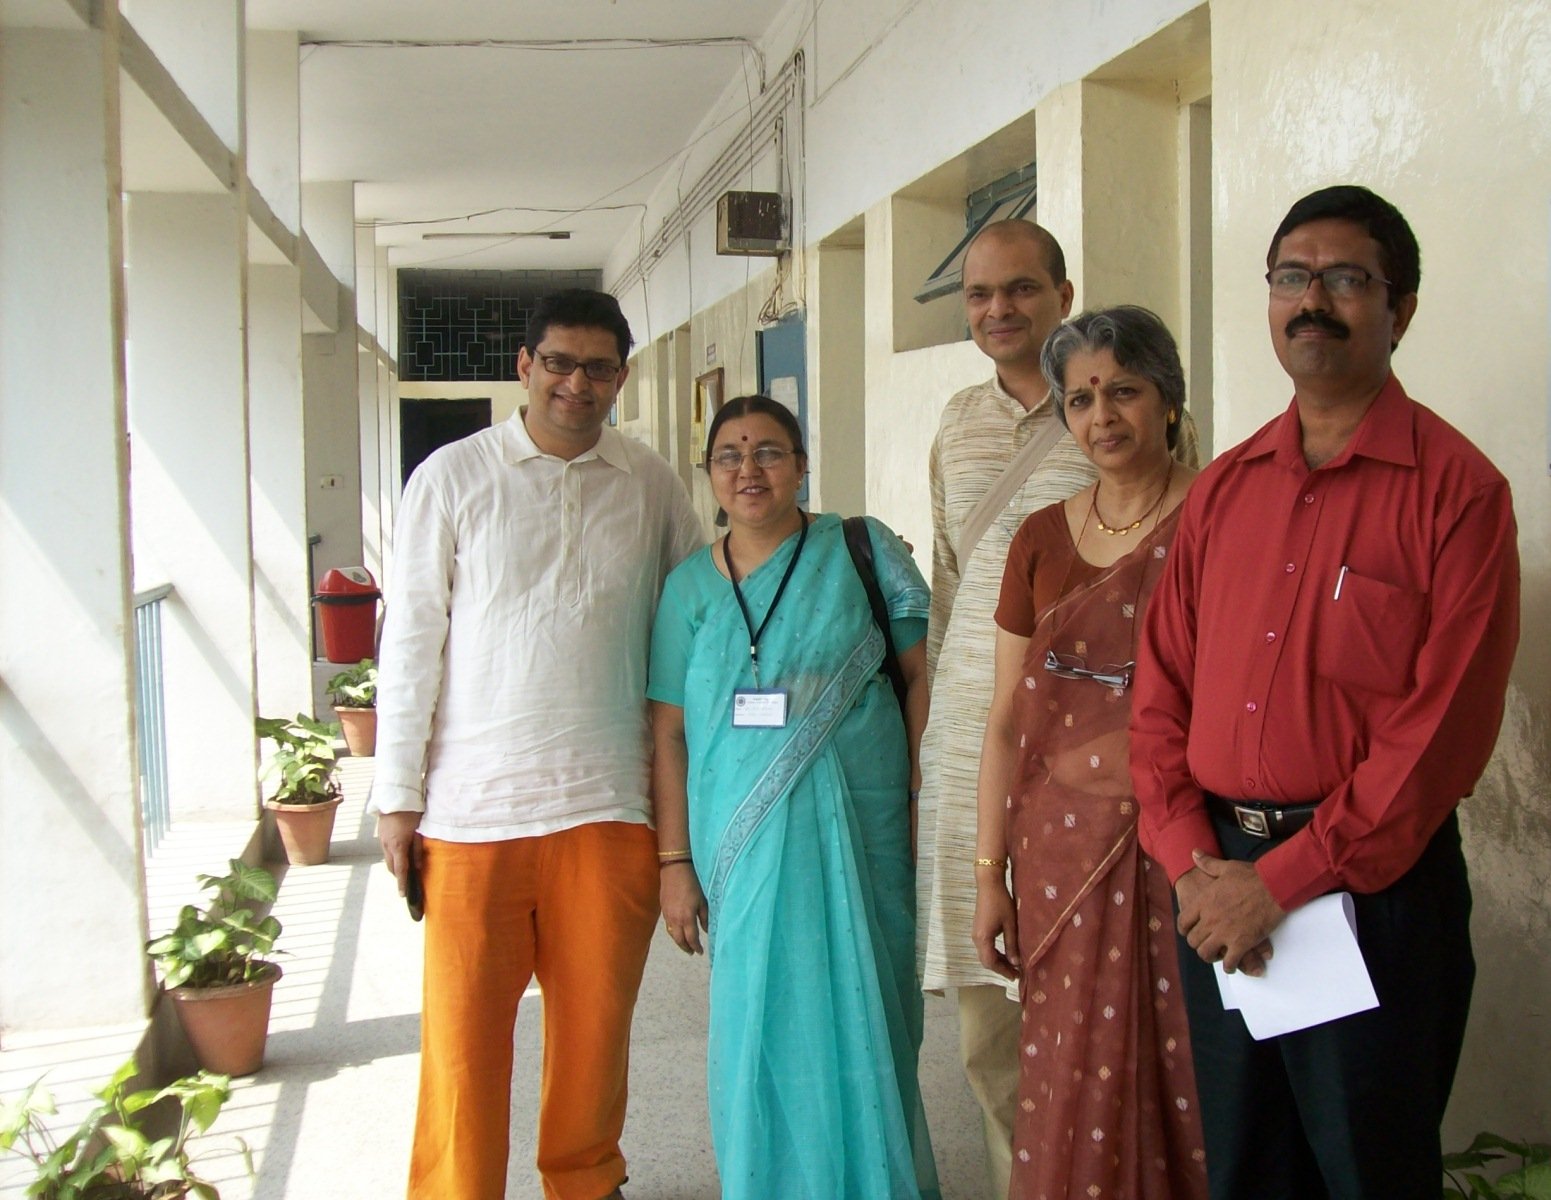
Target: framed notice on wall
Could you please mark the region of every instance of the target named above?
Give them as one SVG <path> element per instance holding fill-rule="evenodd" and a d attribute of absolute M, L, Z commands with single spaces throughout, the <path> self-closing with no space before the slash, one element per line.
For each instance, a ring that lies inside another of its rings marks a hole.
<path fill-rule="evenodd" d="M 704 373 L 696 378 L 690 433 L 691 447 L 691 461 L 697 465 L 704 463 L 704 445 L 708 423 L 723 403 L 724 395 L 724 368 L 718 367 Z"/>

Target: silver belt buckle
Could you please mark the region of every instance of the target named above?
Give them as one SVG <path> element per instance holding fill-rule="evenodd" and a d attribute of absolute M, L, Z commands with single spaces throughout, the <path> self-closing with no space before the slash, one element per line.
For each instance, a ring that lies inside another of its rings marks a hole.
<path fill-rule="evenodd" d="M 1271 834 L 1266 812 L 1242 805 L 1232 805 L 1237 826 L 1245 833 L 1251 836 L 1263 839 L 1271 839 Z"/>

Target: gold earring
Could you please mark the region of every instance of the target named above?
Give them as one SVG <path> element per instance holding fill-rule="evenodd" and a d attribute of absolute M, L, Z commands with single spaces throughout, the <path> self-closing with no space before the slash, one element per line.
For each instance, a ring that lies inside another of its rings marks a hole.
<path fill-rule="evenodd" d="M 1170 426 L 1178 422 L 1179 416 L 1179 411 L 1170 409 L 1167 418 L 1167 422 Z"/>

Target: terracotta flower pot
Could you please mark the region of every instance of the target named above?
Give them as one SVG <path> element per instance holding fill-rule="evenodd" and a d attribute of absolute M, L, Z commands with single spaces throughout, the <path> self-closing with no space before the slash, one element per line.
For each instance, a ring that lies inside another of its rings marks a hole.
<path fill-rule="evenodd" d="M 283 973 L 277 965 L 267 964 L 265 974 L 254 981 L 206 988 L 178 987 L 168 992 L 199 1065 L 208 1071 L 235 1076 L 251 1075 L 260 1068 L 263 1062 L 273 987 Z"/>
<path fill-rule="evenodd" d="M 351 755 L 357 757 L 368 757 L 374 755 L 376 735 L 376 712 L 374 708 L 344 708 L 336 707 L 335 711 L 341 725 L 344 739 Z"/>
<path fill-rule="evenodd" d="M 296 866 L 317 865 L 328 863 L 331 837 L 341 796 L 318 804 L 287 804 L 269 800 L 264 806 L 274 814 L 278 831 L 289 863 Z"/>

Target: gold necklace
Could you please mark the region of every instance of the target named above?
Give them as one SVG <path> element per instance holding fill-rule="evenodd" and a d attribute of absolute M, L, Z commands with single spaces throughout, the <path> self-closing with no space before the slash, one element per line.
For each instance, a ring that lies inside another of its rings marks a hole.
<path fill-rule="evenodd" d="M 1171 457 L 1162 488 L 1155 502 L 1140 516 L 1128 526 L 1109 526 L 1097 511 L 1097 494 L 1101 484 L 1096 480 L 1089 511 L 1096 521 L 1096 526 L 1099 531 L 1110 536 L 1127 536 L 1133 531 L 1139 528 L 1148 517 L 1153 515 L 1161 506 L 1169 488 L 1172 475 L 1173 460 Z"/>

